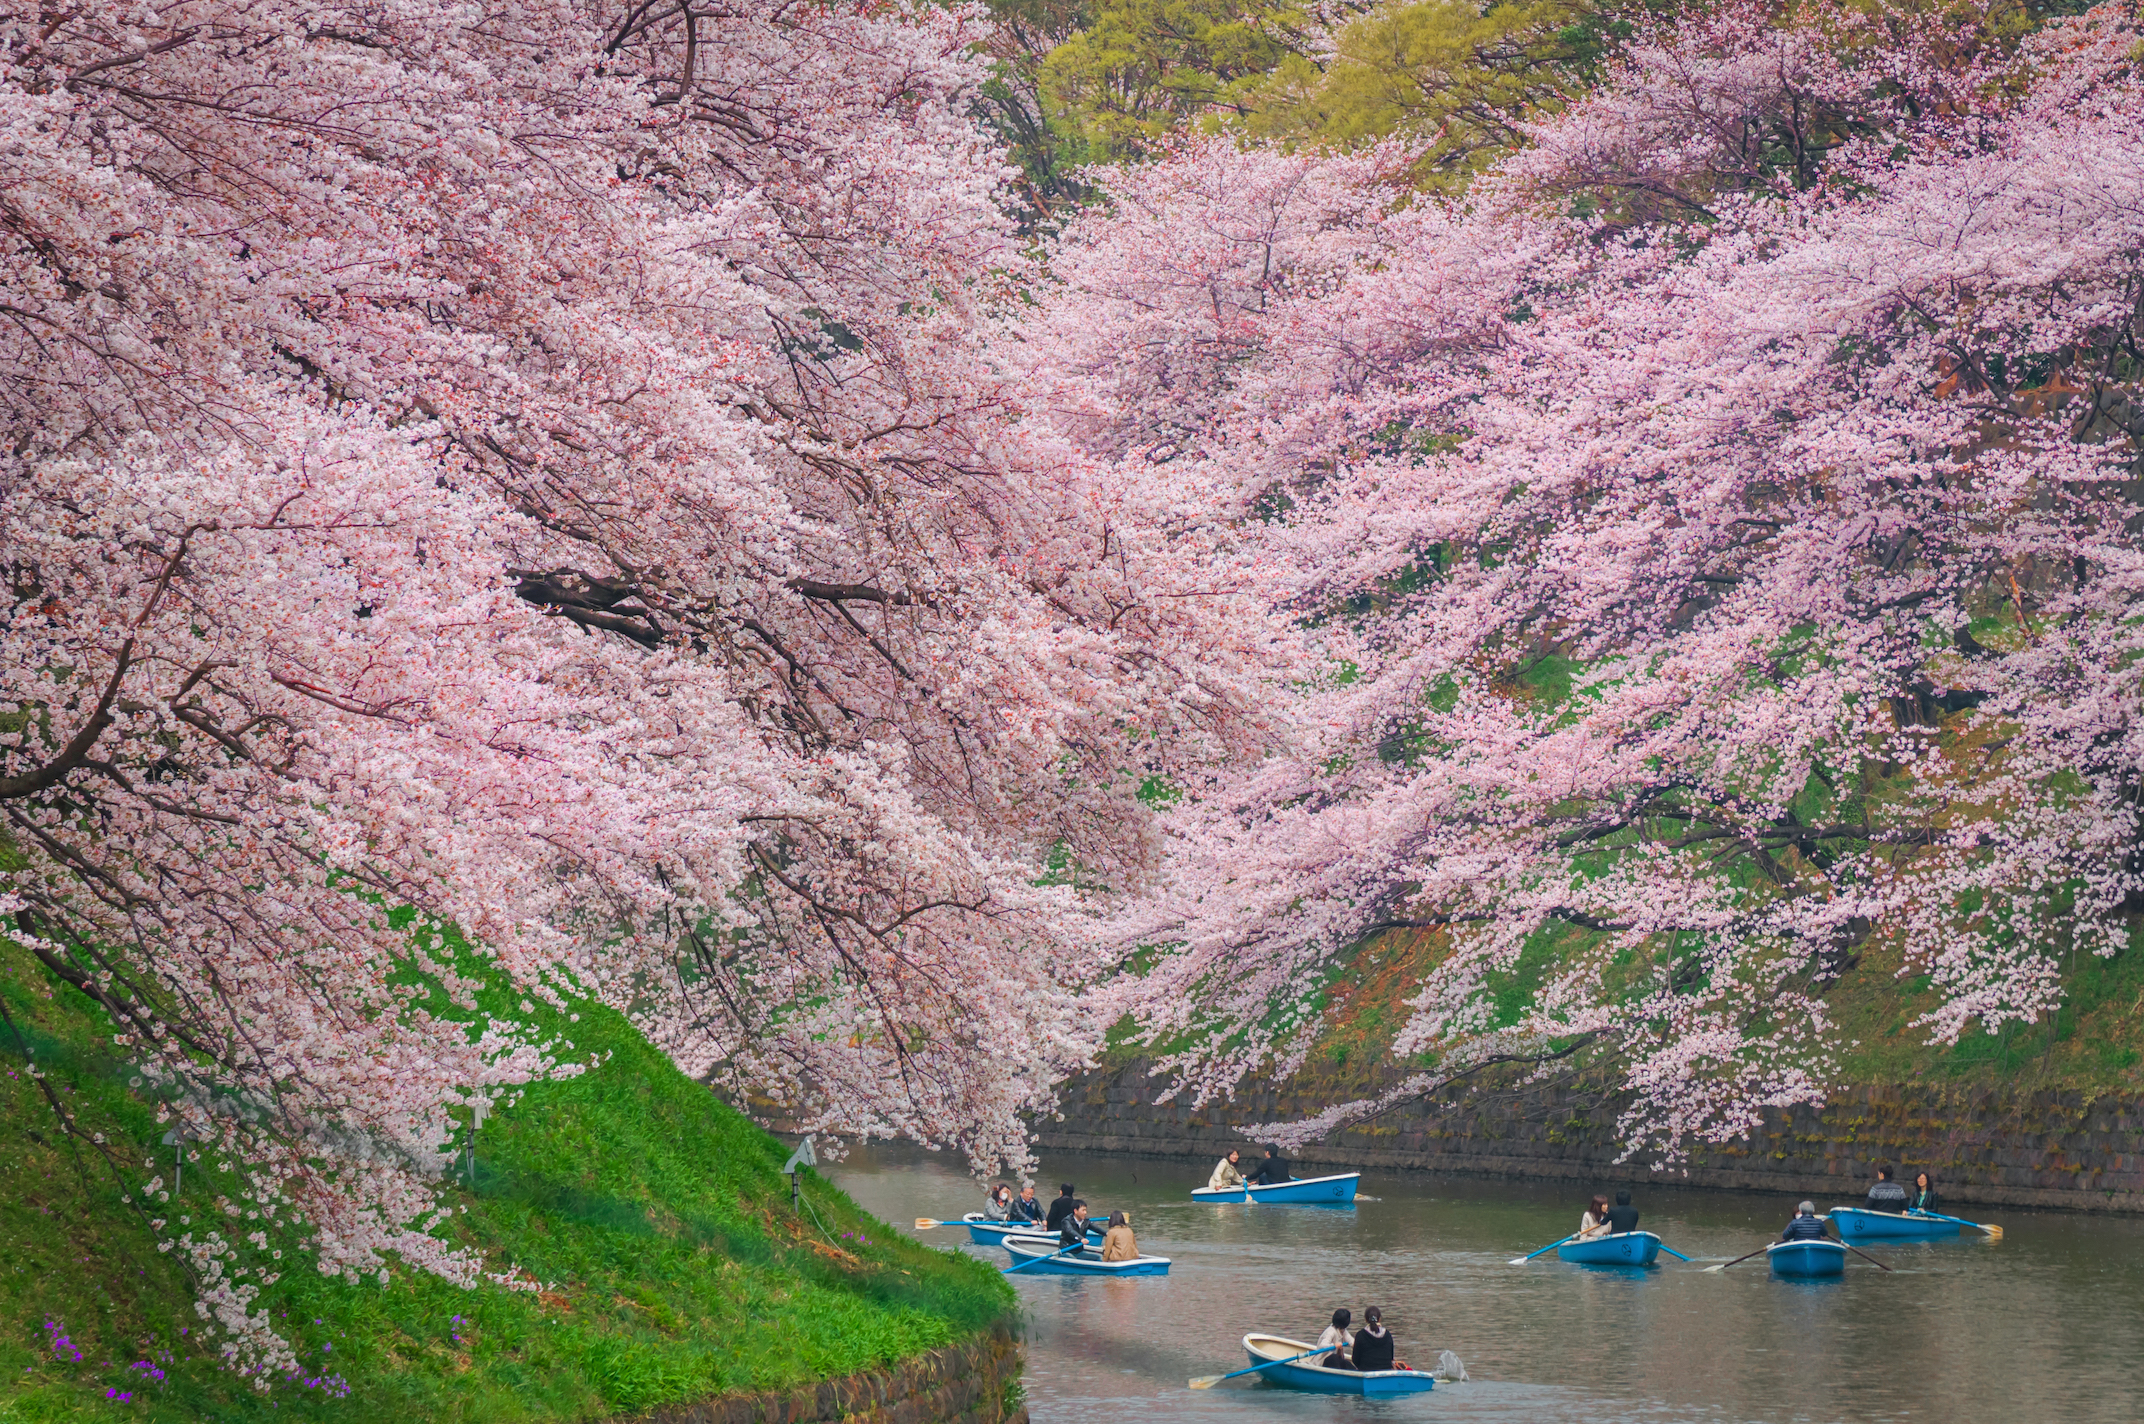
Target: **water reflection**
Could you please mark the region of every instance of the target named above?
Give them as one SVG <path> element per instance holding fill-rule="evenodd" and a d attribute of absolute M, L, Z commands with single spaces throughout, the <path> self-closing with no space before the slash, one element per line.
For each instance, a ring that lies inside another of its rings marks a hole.
<path fill-rule="evenodd" d="M 1128 1209 L 1143 1249 L 1174 1260 L 1169 1278 L 1014 1277 L 1028 1315 L 1028 1397 L 1035 1424 L 1123 1421 L 1524 1420 L 1547 1424 L 1688 1424 L 1692 1421 L 2131 1421 L 2144 1419 L 2144 1221 L 2003 1210 L 1987 1214 L 2008 1229 L 2001 1243 L 1980 1238 L 1868 1248 L 1894 1268 L 1887 1274 L 1855 1258 L 1843 1281 L 1771 1280 L 1761 1257 L 1716 1274 L 1700 1269 L 1748 1251 L 1776 1233 L 1793 1209 L 1789 1197 L 1640 1188 L 1641 1223 L 1699 1264 L 1670 1261 L 1648 1271 L 1509 1261 L 1572 1230 L 1586 1193 L 1576 1189 L 1397 1175 L 1366 1175 L 1357 1209 L 1190 1203 L 1211 1164 L 1092 1158 L 1045 1161 L 1038 1183 L 1072 1180 L 1098 1210 Z M 1450 1348 L 1465 1361 L 1473 1382 L 1390 1403 L 1302 1395 L 1241 1380 L 1193 1393 L 1185 1380 L 1245 1365 L 1239 1339 L 1252 1329 L 1312 1340 L 1338 1304 L 1360 1312 L 1379 1304 L 1405 1358 L 1419 1364 Z M 909 1148 L 863 1150 L 829 1170 L 864 1206 L 892 1222 L 961 1215 L 981 1197 L 955 1161 Z M 1008 1265 L 1004 1252 L 965 1244 L 956 1248 Z"/>

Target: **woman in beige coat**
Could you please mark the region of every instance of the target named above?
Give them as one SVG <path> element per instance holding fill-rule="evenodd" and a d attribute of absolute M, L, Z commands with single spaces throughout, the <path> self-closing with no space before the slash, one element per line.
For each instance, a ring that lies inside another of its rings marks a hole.
<path fill-rule="evenodd" d="M 1108 1227 L 1105 1234 L 1101 1258 L 1104 1263 L 1133 1260 L 1141 1254 L 1125 1213 L 1118 1211 L 1112 1213 L 1108 1220 Z"/>

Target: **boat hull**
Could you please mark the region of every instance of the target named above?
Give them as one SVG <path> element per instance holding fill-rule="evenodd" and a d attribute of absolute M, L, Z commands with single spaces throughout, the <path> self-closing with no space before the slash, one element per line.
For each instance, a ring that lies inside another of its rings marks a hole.
<path fill-rule="evenodd" d="M 1082 1254 L 1042 1260 L 1021 1270 L 1022 1275 L 1063 1274 L 1111 1278 L 1167 1275 L 1171 1264 L 1168 1258 L 1144 1256 L 1121 1262 L 1104 1262 L 1090 1245 Z M 1011 1236 L 1000 1242 L 1016 1263 L 1050 1256 L 1059 1249 L 1058 1238 L 1049 1236 Z"/>
<path fill-rule="evenodd" d="M 1238 1203 L 1250 1200 L 1260 1203 L 1350 1205 L 1355 1201 L 1360 1173 L 1346 1173 L 1261 1186 L 1218 1190 L 1206 1188 L 1194 1189 L 1191 1195 L 1194 1201 L 1213 1203 Z"/>
<path fill-rule="evenodd" d="M 1313 1359 L 1277 1365 L 1250 1376 L 1280 1387 L 1319 1393 L 1360 1395 L 1373 1398 L 1393 1397 L 1427 1392 L 1434 1388 L 1434 1378 L 1426 1372 L 1407 1370 L 1374 1371 L 1368 1372 L 1328 1369 Z M 1314 1349 L 1312 1343 L 1255 1334 L 1242 1337 L 1249 1364 L 1254 1366 Z"/>
<path fill-rule="evenodd" d="M 1039 1227 L 1030 1223 L 1013 1224 L 986 1220 L 978 1213 L 970 1213 L 962 1219 L 969 1231 L 971 1242 L 978 1245 L 991 1246 L 999 1244 L 1008 1236 L 1047 1234 Z M 1104 1239 L 1105 1229 L 1102 1224 L 1090 1220 L 1087 1232 L 1088 1240 L 1098 1242 Z"/>
<path fill-rule="evenodd" d="M 1830 1222 L 1843 1240 L 1851 1242 L 1873 1240 L 1922 1240 L 1954 1238 L 1963 1230 L 1957 1223 L 1931 1217 L 1870 1211 L 1862 1208 L 1834 1207 L 1829 1214 Z"/>
<path fill-rule="evenodd" d="M 1839 1243 L 1814 1239 L 1775 1243 L 1766 1248 L 1772 1274 L 1783 1277 L 1801 1279 L 1836 1277 L 1843 1275 L 1847 1257 L 1846 1248 Z"/>
<path fill-rule="evenodd" d="M 1559 1245 L 1556 1252 L 1560 1260 L 1572 1263 L 1589 1265 L 1642 1267 L 1654 1264 L 1661 1248 L 1661 1239 L 1649 1232 L 1635 1231 L 1607 1235 Z"/>

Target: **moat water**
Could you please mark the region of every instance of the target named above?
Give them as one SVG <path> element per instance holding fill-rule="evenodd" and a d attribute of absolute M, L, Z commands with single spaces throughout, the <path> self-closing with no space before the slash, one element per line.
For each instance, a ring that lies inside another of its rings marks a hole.
<path fill-rule="evenodd" d="M 1587 1190 L 1369 1171 L 1355 1209 L 1193 1204 L 1211 1164 L 1123 1158 L 1045 1156 L 1036 1182 L 1043 1197 L 1070 1180 L 1094 1210 L 1128 1210 L 1143 1251 L 1173 1260 L 1169 1277 L 1110 1281 L 1017 1273 L 1028 1345 L 1027 1400 L 1035 1424 L 1118 1424 L 1122 1421 L 1526 1421 L 1530 1424 L 1803 1424 L 1818 1421 L 2094 1421 L 2144 1421 L 2144 1219 L 1973 1207 L 1957 1214 L 2002 1225 L 2006 1235 L 1870 1248 L 1892 1271 L 1854 1260 L 1843 1280 L 1795 1283 L 1771 1278 L 1761 1257 L 1713 1274 L 1703 1270 L 1775 1237 L 1794 1205 L 1781 1195 L 1639 1188 L 1640 1225 L 1698 1262 L 1631 1270 L 1570 1266 L 1548 1256 L 1521 1267 L 1507 1262 L 1573 1230 Z M 1410 1399 L 1379 1402 L 1301 1394 L 1243 1379 L 1194 1393 L 1186 1379 L 1244 1367 L 1241 1336 L 1254 1331 L 1313 1340 L 1336 1306 L 1380 1306 L 1405 1359 L 1418 1366 L 1451 1349 L 1472 1378 Z M 878 1147 L 824 1169 L 863 1206 L 905 1230 L 915 1216 L 957 1217 L 981 1203 L 959 1161 L 905 1147 Z M 945 1227 L 923 1238 L 1008 1266 L 1010 1257 Z M 1818 1208 L 1859 1204 L 1857 1196 L 1819 1199 Z"/>

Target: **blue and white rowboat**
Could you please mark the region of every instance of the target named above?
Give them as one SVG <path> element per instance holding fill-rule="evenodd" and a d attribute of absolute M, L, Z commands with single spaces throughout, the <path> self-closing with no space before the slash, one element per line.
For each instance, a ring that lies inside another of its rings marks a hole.
<path fill-rule="evenodd" d="M 1015 1235 L 1048 1235 L 1040 1225 L 1024 1222 L 1018 1223 L 989 1221 L 979 1212 L 970 1212 L 962 1218 L 969 1230 L 971 1242 L 978 1245 L 990 1246 L 999 1244 L 1005 1237 Z M 1090 1219 L 1087 1229 L 1088 1239 L 1099 1242 L 1105 1238 L 1105 1228 L 1103 1224 Z"/>
<path fill-rule="evenodd" d="M 1833 1207 L 1828 1217 L 1842 1239 L 1849 1242 L 1871 1240 L 1930 1240 L 1956 1237 L 1963 1231 L 1959 1223 L 1925 1215 L 1885 1213 L 1850 1207 Z"/>
<path fill-rule="evenodd" d="M 1360 1173 L 1346 1173 L 1245 1188 L 1214 1189 L 1206 1188 L 1194 1189 L 1191 1195 L 1195 1202 L 1224 1203 L 1251 1201 L 1263 1203 L 1350 1205 L 1355 1201 Z"/>
<path fill-rule="evenodd" d="M 1635 1231 L 1624 1233 L 1613 1233 L 1561 1244 L 1557 1248 L 1557 1256 L 1563 1261 L 1587 1265 L 1648 1266 L 1655 1262 L 1661 1247 L 1661 1239 L 1651 1232 Z"/>
<path fill-rule="evenodd" d="M 1022 1275 L 1053 1274 L 1088 1275 L 1110 1277 L 1167 1275 L 1171 1264 L 1168 1258 L 1142 1255 L 1127 1261 L 1103 1262 L 1095 1248 L 1087 1247 L 1078 1255 L 1059 1256 L 1022 1269 Z M 1046 1235 L 1013 1236 L 1005 1237 L 1001 1243 L 1016 1263 L 1050 1256 L 1061 1248 L 1057 1237 Z"/>
<path fill-rule="evenodd" d="M 1320 1393 L 1353 1394 L 1379 1398 L 1428 1392 L 1435 1386 L 1431 1374 L 1415 1370 L 1361 1371 L 1327 1368 L 1319 1362 L 1325 1356 L 1315 1355 L 1308 1359 L 1273 1366 L 1248 1378 L 1262 1378 L 1277 1386 Z M 1315 1350 L 1312 1343 L 1261 1334 L 1243 1336 L 1243 1345 L 1252 1366 Z"/>
<path fill-rule="evenodd" d="M 1775 1275 L 1792 1278 L 1817 1278 L 1842 1276 L 1846 1265 L 1847 1248 L 1839 1243 L 1826 1240 L 1806 1239 L 1774 1243 L 1766 1248 L 1771 1271 Z"/>

